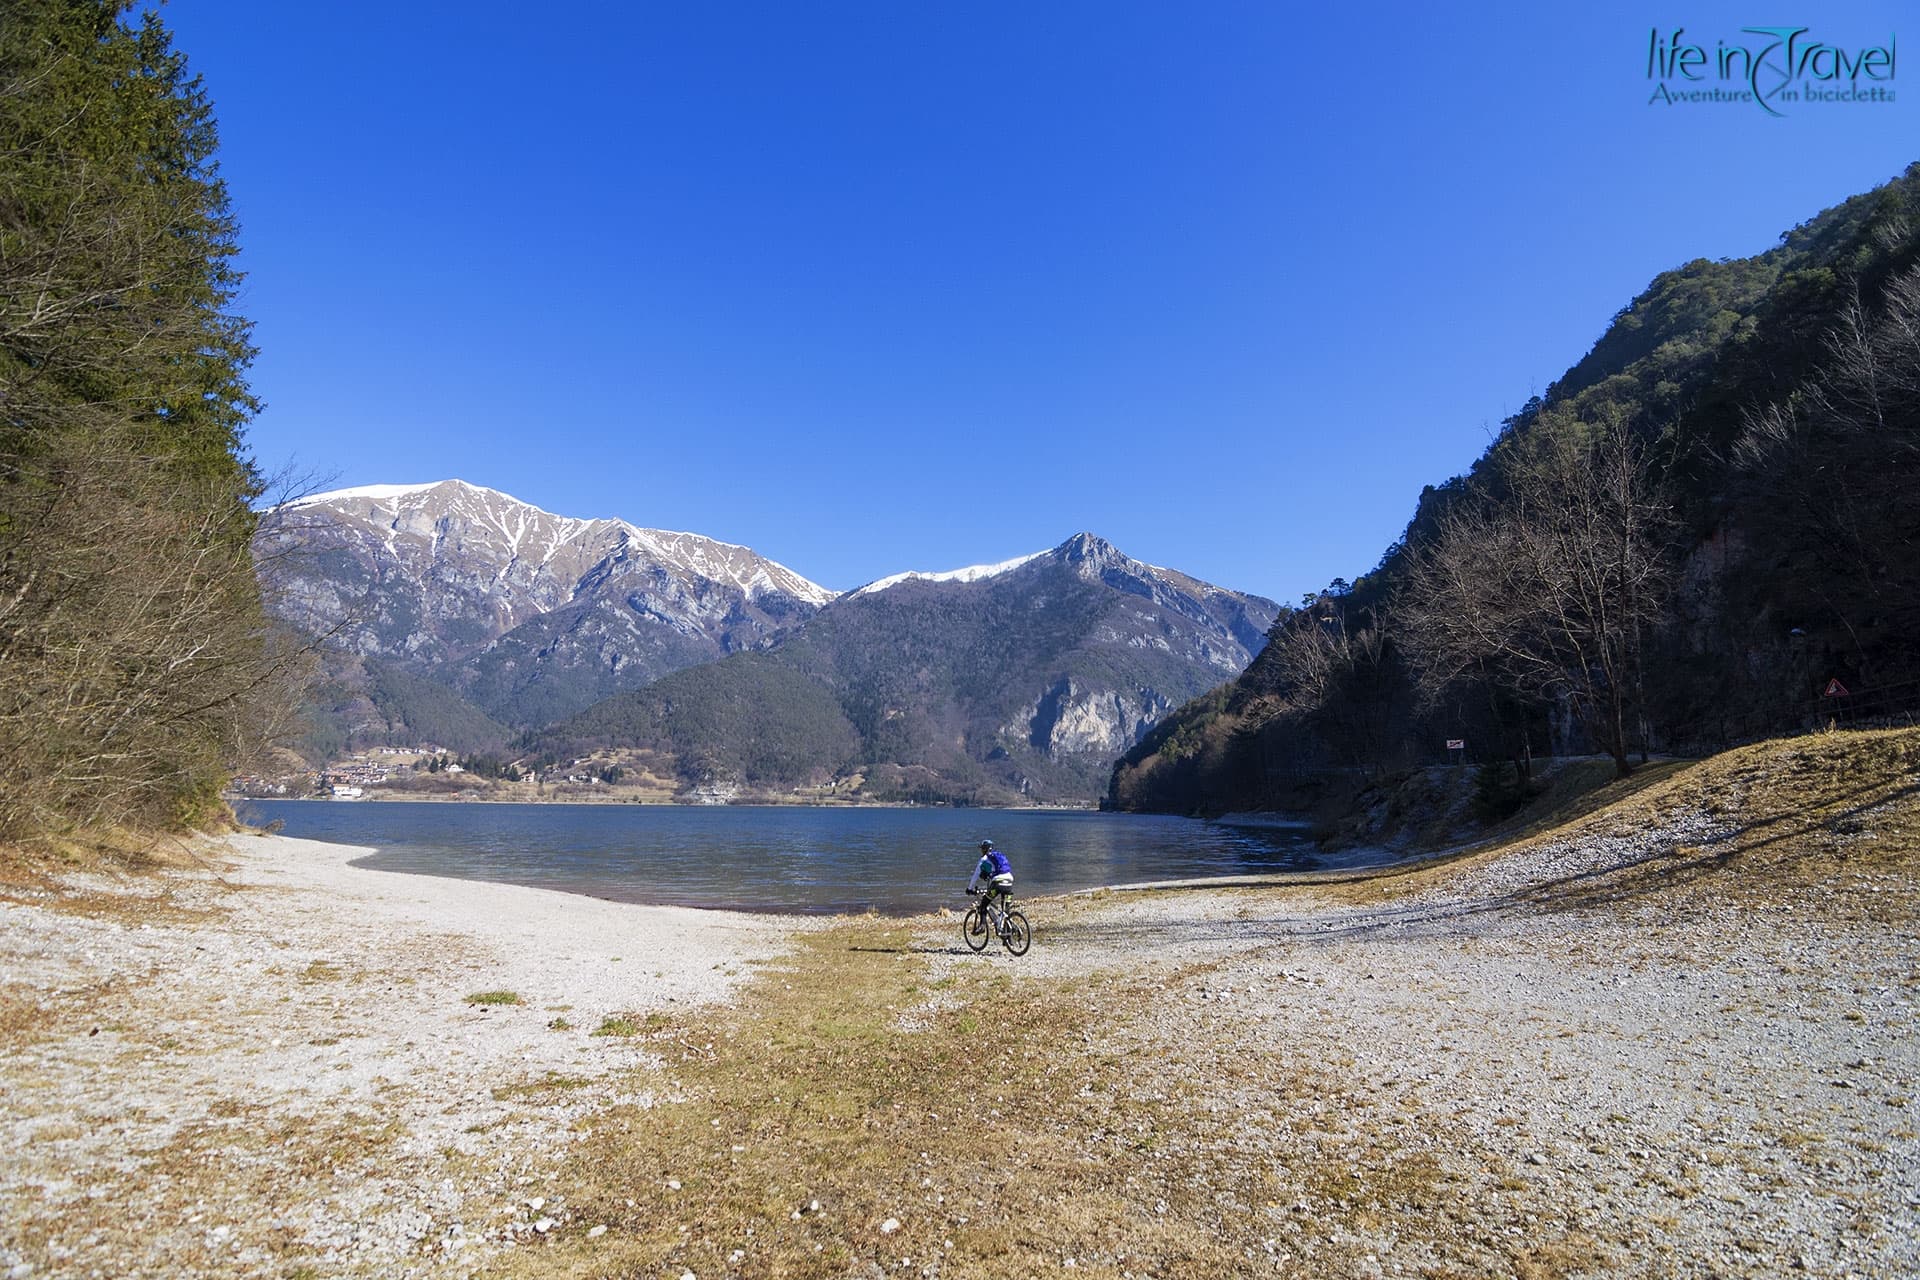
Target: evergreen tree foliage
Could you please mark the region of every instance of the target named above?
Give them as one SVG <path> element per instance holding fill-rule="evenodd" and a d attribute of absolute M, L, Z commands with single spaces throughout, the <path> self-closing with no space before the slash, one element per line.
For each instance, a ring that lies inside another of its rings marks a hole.
<path fill-rule="evenodd" d="M 366 725 L 360 736 L 370 745 L 377 729 L 378 745 L 403 746 L 425 742 L 442 743 L 477 754 L 498 753 L 510 736 L 508 729 L 468 703 L 451 690 L 396 663 L 369 658 L 359 663 L 365 674 L 365 694 L 378 714 L 378 723 Z"/>
<path fill-rule="evenodd" d="M 242 428 L 258 406 L 244 378 L 253 354 L 247 322 L 231 309 L 239 281 L 236 228 L 218 171 L 215 120 L 204 89 L 154 13 L 135 17 L 127 0 L 0 0 L 0 773 L 0 833 L 87 822 L 192 822 L 212 812 L 229 763 L 286 699 L 265 694 L 295 661 L 264 621 L 248 545 L 261 481 L 242 453 Z"/>

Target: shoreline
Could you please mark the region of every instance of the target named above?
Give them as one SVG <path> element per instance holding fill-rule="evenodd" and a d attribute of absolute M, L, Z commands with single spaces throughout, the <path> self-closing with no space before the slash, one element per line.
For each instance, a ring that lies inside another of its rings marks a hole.
<path fill-rule="evenodd" d="M 311 840 L 353 850 L 350 861 L 370 871 L 467 883 L 513 885 L 613 904 L 668 907 L 773 920 L 824 920 L 839 916 L 869 916 L 898 921 L 962 910 L 958 887 L 974 857 L 969 847 L 960 873 L 932 875 L 919 863 L 908 873 L 890 874 L 885 860 L 857 864 L 854 879 L 814 881 L 804 876 L 791 884 L 778 878 L 685 880 L 671 873 L 647 879 L 644 867 L 611 868 L 570 864 L 543 876 L 541 863 L 485 866 L 486 878 L 462 873 L 467 857 L 437 854 L 419 842 L 384 848 L 368 843 L 344 844 L 349 836 L 371 837 L 375 832 L 350 830 L 327 836 L 279 834 L 279 838 Z M 1172 887 L 1219 888 L 1310 883 L 1334 874 L 1387 873 L 1416 865 L 1430 857 L 1373 845 L 1330 854 L 1294 840 L 1276 846 L 1270 859 L 1212 856 L 1187 860 L 1159 855 L 1156 843 L 1140 857 L 1075 864 L 1049 883 L 1016 883 L 1015 896 L 1028 901 L 1060 900 L 1091 894 Z M 981 810 L 969 813 L 1028 815 L 1043 823 L 1045 810 Z M 927 814 L 929 807 L 884 807 L 903 814 Z M 1074 869 L 1093 875 L 1123 875 L 1125 879 L 1083 880 Z M 321 826 L 381 826 L 372 818 L 365 825 L 349 821 Z M 1180 818 L 1179 822 L 1215 825 L 1208 820 Z M 773 902 L 784 884 L 793 892 Z M 1157 823 L 1170 815 L 1140 815 Z M 868 896 L 856 896 L 862 888 L 879 888 Z M 757 886 L 763 900 L 749 898 Z M 391 857 L 389 866 L 371 860 Z"/>
<path fill-rule="evenodd" d="M 640 799 L 636 797 L 608 797 L 604 799 L 499 797 L 446 795 L 333 797 L 319 796 L 253 796 L 224 794 L 221 799 L 230 806 L 241 803 L 321 803 L 347 805 L 410 803 L 433 804 L 516 804 L 534 806 L 621 807 L 695 809 L 782 809 L 944 811 L 958 812 L 1131 813 L 1127 811 L 1101 809 L 1098 804 L 1074 805 L 969 806 L 855 801 L 835 802 L 762 800 L 716 803 L 670 799 Z M 1178 817 L 1170 814 L 1138 814 L 1144 817 Z M 1196 821 L 1218 821 L 1211 819 L 1192 819 Z"/>
<path fill-rule="evenodd" d="M 625 904 L 571 892 L 355 866 L 367 847 L 253 834 L 207 841 L 199 867 L 130 875 L 103 870 L 0 891 L 0 1143 L 0 1273 L 450 1277 L 600 1272 L 729 1274 L 730 1250 L 770 1273 L 791 1240 L 837 1250 L 836 1276 L 891 1257 L 934 1257 L 965 1233 L 1073 1232 L 1081 1264 L 1115 1273 L 1123 1250 L 1214 1249 L 1219 1274 L 1264 1251 L 1304 1274 L 1894 1275 L 1920 1268 L 1914 922 L 1911 772 L 1831 792 L 1832 810 L 1804 811 L 1805 780 L 1791 772 L 1748 821 L 1714 805 L 1765 751 L 1760 749 L 1515 844 L 1313 872 L 1108 885 L 1047 898 L 1028 955 L 970 951 L 947 911 L 881 922 Z M 982 1205 L 957 1116 L 972 1097 L 949 1063 L 956 1037 L 1011 1015 L 1041 1033 L 991 1057 L 995 1084 L 1050 1172 Z"/>
<path fill-rule="evenodd" d="M 1349 852 L 1337 862 L 1328 862 L 1330 855 L 1313 854 L 1326 865 L 1277 872 L 1111 882 L 1070 888 L 1020 892 L 1016 886 L 1015 899 L 1024 902 L 1065 902 L 1116 894 L 1261 888 L 1301 887 L 1383 877 L 1417 870 L 1471 853 L 1471 848 L 1409 853 L 1370 847 Z M 354 870 L 462 884 L 485 885 L 519 889 L 623 907 L 742 917 L 769 923 L 787 921 L 824 923 L 838 918 L 871 916 L 894 924 L 958 914 L 958 909 L 944 899 L 917 910 L 889 909 L 871 904 L 850 903 L 780 909 L 740 905 L 660 902 L 580 889 L 453 875 L 440 871 L 367 866 L 366 861 L 382 852 L 381 848 L 277 835 L 266 836 L 356 851 L 344 865 Z"/>

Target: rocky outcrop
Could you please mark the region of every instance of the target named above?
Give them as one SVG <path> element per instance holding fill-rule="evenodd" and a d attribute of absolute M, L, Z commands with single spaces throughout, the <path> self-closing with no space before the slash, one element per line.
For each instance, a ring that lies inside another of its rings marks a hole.
<path fill-rule="evenodd" d="M 1091 687 L 1071 677 L 1062 677 L 1036 699 L 1027 713 L 1005 730 L 1009 735 L 1024 732 L 1033 749 L 1052 758 L 1073 754 L 1094 754 L 1109 762 L 1139 741 L 1175 704 L 1156 690 L 1149 688 L 1123 690 Z"/>

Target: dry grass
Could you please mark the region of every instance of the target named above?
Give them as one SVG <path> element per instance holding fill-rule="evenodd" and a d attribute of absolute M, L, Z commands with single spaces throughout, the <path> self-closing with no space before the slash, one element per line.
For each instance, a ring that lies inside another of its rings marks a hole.
<path fill-rule="evenodd" d="M 202 924 L 224 915 L 224 908 L 201 895 L 148 878 L 128 878 L 107 886 L 64 886 L 53 889 L 23 892 L 0 891 L 0 901 L 41 908 L 69 915 L 114 922 L 128 927 Z"/>
<path fill-rule="evenodd" d="M 1638 767 L 1626 778 L 1617 778 L 1612 760 L 1576 760 L 1546 776 L 1542 791 L 1515 815 L 1494 827 L 1488 834 L 1491 841 L 1503 843 L 1526 839 L 1550 830 L 1559 829 L 1609 807 L 1619 804 L 1692 767 L 1692 761 L 1660 760 Z"/>
<path fill-rule="evenodd" d="M 98 871 L 113 873 L 136 873 L 204 866 L 193 837 L 120 828 L 96 828 L 63 833 L 48 833 L 32 839 L 0 842 L 0 885 L 44 885 L 63 873 Z"/>
<path fill-rule="evenodd" d="M 565 1173 L 568 1221 L 540 1246 L 520 1247 L 495 1263 L 508 1276 L 834 1276 L 939 1267 L 949 1277 L 1072 1271 L 1088 1276 L 1274 1273 L 1358 1274 L 1365 1239 L 1419 1241 L 1411 1275 L 1554 1277 L 1605 1274 L 1622 1260 L 1462 1124 L 1343 1080 L 1338 1067 L 1254 1050 L 1167 997 L 1205 972 L 1107 975 L 1066 985 L 1023 980 L 984 960 L 977 981 L 929 983 L 909 931 L 864 922 L 806 937 L 790 964 L 764 970 L 739 1007 L 707 1022 L 642 1027 L 665 1066 L 639 1083 L 674 1102 L 607 1112 L 589 1121 Z M 1648 829 L 1685 810 L 1719 815 L 1729 831 L 1711 848 L 1685 848 L 1528 904 L 1533 907 L 1658 898 L 1682 908 L 1692 893 L 1757 904 L 1789 894 L 1881 918 L 1912 910 L 1920 777 L 1920 730 L 1763 743 L 1704 762 L 1658 766 L 1594 790 L 1573 785 L 1494 848 L 1442 866 L 1337 887 L 1338 893 L 1374 899 L 1445 881 L 1463 864 L 1575 835 Z M 1851 894 L 1874 877 L 1899 879 L 1904 892 Z M 1495 1236 L 1488 1224 L 1523 1222 L 1524 1232 Z"/>
<path fill-rule="evenodd" d="M 1678 809 L 1704 811 L 1727 826 L 1723 837 L 1621 870 L 1594 891 L 1615 898 L 1641 898 L 1658 891 L 1664 906 L 1681 911 L 1700 896 L 1757 909 L 1787 905 L 1817 909 L 1828 916 L 1894 924 L 1914 919 L 1913 871 L 1920 868 L 1920 729 L 1833 733 L 1756 744 L 1705 760 L 1594 818 L 1620 831 L 1664 825 Z"/>
<path fill-rule="evenodd" d="M 1194 1035 L 1184 1010 L 1167 1010 L 1167 976 L 1105 976 L 1070 986 L 1014 980 L 982 960 L 979 980 L 928 983 L 910 931 L 861 923 L 805 937 L 791 963 L 760 977 L 741 1006 L 704 1025 L 656 1025 L 649 1036 L 664 1065 L 638 1082 L 676 1102 L 604 1112 L 587 1122 L 561 1178 L 569 1218 L 563 1230 L 492 1263 L 505 1276 L 844 1276 L 938 1264 L 943 1276 L 1064 1273 L 1086 1276 L 1271 1274 L 1285 1256 L 1305 1274 L 1345 1274 L 1362 1264 L 1356 1230 L 1421 1239 L 1467 1275 L 1519 1266 L 1519 1253 L 1485 1250 L 1473 1228 L 1474 1200 L 1424 1141 L 1419 1120 L 1349 1088 L 1330 1067 L 1248 1049 L 1228 1036 Z M 1543 1254 L 1534 1275 L 1574 1274 Z M 550 1101 L 551 1090 L 532 1084 L 526 1102 Z M 1468 1151 L 1466 1165 L 1477 1168 L 1492 1157 Z M 1546 1226 L 1529 1244 L 1558 1237 Z"/>
<path fill-rule="evenodd" d="M 38 989 L 20 984 L 9 984 L 0 988 L 0 1045 L 21 1045 L 30 1037 L 39 1035 L 57 1021 L 59 1015 L 44 1002 Z"/>
<path fill-rule="evenodd" d="M 208 1233 L 213 1226 L 259 1215 L 245 1235 L 275 1258 L 274 1276 L 341 1274 L 292 1224 L 340 1190 L 391 1171 L 402 1126 L 390 1119 L 351 1110 L 329 1115 L 291 1117 L 262 1104 L 229 1098 L 215 1100 L 202 1118 L 182 1124 L 161 1144 L 121 1148 L 113 1161 L 78 1170 L 65 1192 L 79 1204 L 112 1203 L 115 1211 L 92 1216 L 88 1252 L 96 1260 L 113 1258 L 119 1275 L 260 1275 L 258 1264 L 232 1255 L 230 1244 Z M 44 1257 L 55 1238 L 73 1241 L 68 1225 L 56 1217 L 31 1213 L 13 1223 L 13 1240 Z M 42 1135 L 58 1141 L 61 1131 L 47 1128 Z"/>
<path fill-rule="evenodd" d="M 587 1078 L 550 1071 L 538 1079 L 497 1087 L 492 1090 L 492 1097 L 497 1101 L 516 1101 L 539 1105 L 551 1105 L 566 1098 L 570 1092 L 589 1086 L 592 1082 Z"/>
<path fill-rule="evenodd" d="M 215 880 L 196 876 L 189 885 L 168 874 L 183 868 L 208 866 L 191 844 L 176 837 L 112 831 L 65 837 L 48 837 L 33 842 L 0 844 L 0 901 L 133 926 L 201 923 L 223 914 L 215 896 L 236 890 Z"/>
<path fill-rule="evenodd" d="M 1598 789 L 1567 795 L 1556 808 L 1530 808 L 1521 829 L 1451 859 L 1327 886 L 1336 900 L 1372 904 L 1444 884 L 1463 867 L 1572 837 L 1657 830 L 1683 811 L 1704 813 L 1726 825 L 1726 834 L 1704 845 L 1685 846 L 1576 885 L 1547 885 L 1529 895 L 1530 905 L 1553 908 L 1642 900 L 1658 895 L 1664 904 L 1682 910 L 1695 893 L 1759 908 L 1797 901 L 1821 910 L 1891 924 L 1913 919 L 1915 903 L 1910 876 L 1920 865 L 1920 729 L 1834 732 L 1753 744 L 1702 761 L 1656 764 Z M 1889 875 L 1899 878 L 1901 892 L 1875 893 L 1873 881 Z"/>
<path fill-rule="evenodd" d="M 73 982 L 54 989 L 13 982 L 0 986 L 0 1050 L 22 1048 L 31 1043 L 94 1035 L 103 1030 L 125 1033 L 129 1029 L 121 1019 L 127 1005 L 130 979 L 123 975 L 111 975 L 89 981 Z"/>
<path fill-rule="evenodd" d="M 748 1011 L 719 1020 L 707 1032 L 660 1024 L 650 1034 L 667 1061 L 663 1073 L 687 1101 L 647 1111 L 617 1111 L 598 1120 L 575 1156 L 571 1208 L 576 1225 L 609 1224 L 609 1235 L 522 1253 L 511 1266 L 519 1274 L 838 1274 L 863 1261 L 948 1258 L 948 1273 L 998 1272 L 1036 1248 L 1092 1261 L 1099 1252 L 1195 1263 L 1229 1261 L 1209 1232 L 1181 1216 L 1155 1215 L 1108 1165 L 1088 1163 L 1087 1134 L 1118 1130 L 1111 1087 L 1078 1096 L 1085 1080 L 1054 1049 L 1085 1030 L 1088 1011 L 1071 998 L 1000 983 L 971 1000 L 917 1015 L 927 1030 L 903 1031 L 900 1016 L 921 1001 L 908 934 L 861 925 L 809 938 L 794 963 L 759 980 Z M 1148 1148 L 1165 1103 L 1142 1103 L 1133 1117 L 1134 1145 Z"/>
<path fill-rule="evenodd" d="M 337 981 L 343 979 L 346 975 L 344 970 L 332 962 L 324 959 L 314 959 L 299 975 L 299 980 L 305 984 Z"/>

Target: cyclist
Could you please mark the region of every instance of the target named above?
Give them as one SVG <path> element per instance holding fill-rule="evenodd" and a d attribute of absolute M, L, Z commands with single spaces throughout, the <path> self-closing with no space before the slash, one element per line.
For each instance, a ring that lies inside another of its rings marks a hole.
<path fill-rule="evenodd" d="M 981 856 L 966 890 L 971 894 L 984 890 L 979 902 L 978 922 L 974 931 L 977 934 L 986 932 L 988 925 L 988 905 L 998 894 L 1002 911 L 1010 907 L 1013 876 L 1010 860 L 989 840 L 983 840 L 979 846 Z"/>

